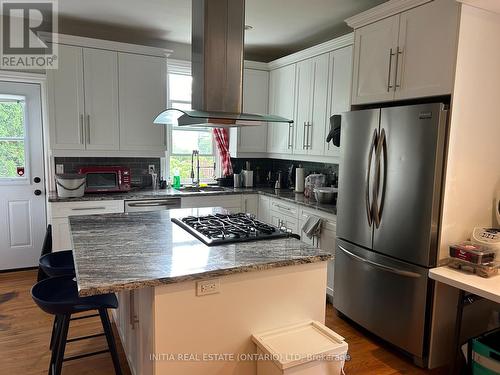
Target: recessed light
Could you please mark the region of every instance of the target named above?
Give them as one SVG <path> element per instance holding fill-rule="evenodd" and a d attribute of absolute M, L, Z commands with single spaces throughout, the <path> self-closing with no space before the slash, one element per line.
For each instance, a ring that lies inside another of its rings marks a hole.
<path fill-rule="evenodd" d="M 244 28 L 246 30 L 252 30 L 253 28 L 253 26 L 249 25 L 245 25 Z"/>

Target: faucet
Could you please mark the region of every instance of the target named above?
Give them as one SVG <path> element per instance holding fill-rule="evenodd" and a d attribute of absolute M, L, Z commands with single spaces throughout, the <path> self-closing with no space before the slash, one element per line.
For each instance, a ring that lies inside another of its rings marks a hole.
<path fill-rule="evenodd" d="M 199 187 L 200 183 L 200 165 L 199 154 L 199 150 L 194 150 L 192 151 L 191 170 L 191 177 L 193 186 Z M 194 164 L 194 159 L 196 155 L 197 163 L 197 170 L 196 179 L 195 181 Z"/>

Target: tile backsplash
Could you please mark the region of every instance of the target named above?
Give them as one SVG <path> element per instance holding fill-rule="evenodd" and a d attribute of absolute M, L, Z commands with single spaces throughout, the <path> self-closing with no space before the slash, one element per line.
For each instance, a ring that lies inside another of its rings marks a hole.
<path fill-rule="evenodd" d="M 258 158 L 252 159 L 244 158 L 231 158 L 232 165 L 235 173 L 239 173 L 244 168 L 247 161 L 250 163 L 250 167 L 258 177 L 257 184 L 264 184 L 265 178 L 269 171 L 276 173 L 281 171 L 285 176 L 291 165 L 298 167 L 300 163 L 304 169 L 306 176 L 312 173 L 324 173 L 327 177 L 327 185 L 336 185 L 338 177 L 338 164 L 325 163 L 302 161 L 284 160 L 280 159 Z"/>
<path fill-rule="evenodd" d="M 119 157 L 55 157 L 55 165 L 60 164 L 64 165 L 64 173 L 77 173 L 80 168 L 86 166 L 119 166 L 128 167 L 131 171 L 132 180 L 131 181 L 133 187 L 147 186 L 151 186 L 151 179 L 148 173 L 148 165 L 155 165 L 155 170 L 160 171 L 160 158 Z"/>

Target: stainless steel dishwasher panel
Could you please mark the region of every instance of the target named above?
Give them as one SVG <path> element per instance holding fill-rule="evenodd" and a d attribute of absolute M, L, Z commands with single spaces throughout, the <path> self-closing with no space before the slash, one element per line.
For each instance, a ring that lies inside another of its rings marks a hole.
<path fill-rule="evenodd" d="M 156 211 L 173 209 L 181 207 L 181 198 L 165 198 L 163 199 L 134 200 L 125 200 L 125 212 L 139 212 Z"/>

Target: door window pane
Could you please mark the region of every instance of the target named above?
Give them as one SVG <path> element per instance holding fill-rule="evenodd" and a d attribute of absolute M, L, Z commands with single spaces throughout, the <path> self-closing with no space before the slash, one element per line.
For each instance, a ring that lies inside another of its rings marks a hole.
<path fill-rule="evenodd" d="M 172 174 L 178 169 L 182 182 L 191 182 L 191 155 L 170 155 L 170 170 Z M 200 179 L 205 180 L 214 179 L 214 170 L 215 156 L 200 156 Z M 196 179 L 197 167 L 195 158 L 194 165 L 194 174 Z"/>
<path fill-rule="evenodd" d="M 0 178 L 9 178 L 22 177 L 17 174 L 17 167 L 25 167 L 25 141 L 10 141 L 0 140 Z"/>
<path fill-rule="evenodd" d="M 0 96 L 0 178 L 8 178 L 23 177 L 18 174 L 18 168 L 22 168 L 24 173 L 26 160 L 25 139 L 25 104 L 24 100 L 17 100 Z"/>

